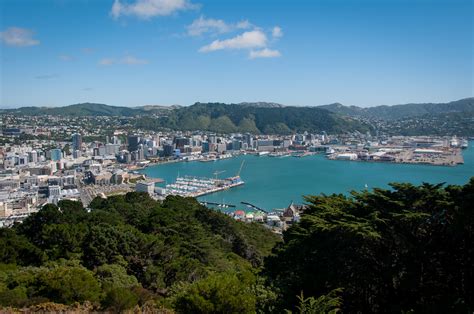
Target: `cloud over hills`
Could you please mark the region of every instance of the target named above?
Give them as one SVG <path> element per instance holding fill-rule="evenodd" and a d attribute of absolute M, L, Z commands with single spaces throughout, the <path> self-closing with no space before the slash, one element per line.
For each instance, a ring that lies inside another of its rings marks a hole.
<path fill-rule="evenodd" d="M 4 31 L 0 33 L 0 40 L 5 44 L 9 46 L 20 47 L 25 47 L 39 45 L 40 41 L 33 38 L 34 32 L 28 29 L 17 27 L 9 27 Z"/>
<path fill-rule="evenodd" d="M 173 14 L 178 11 L 182 11 L 196 8 L 196 5 L 187 0 L 137 0 L 133 2 L 128 2 L 121 0 L 115 0 L 110 13 L 114 18 L 118 18 L 122 16 L 134 16 L 143 19 L 149 19 L 158 16 L 167 16 Z"/>

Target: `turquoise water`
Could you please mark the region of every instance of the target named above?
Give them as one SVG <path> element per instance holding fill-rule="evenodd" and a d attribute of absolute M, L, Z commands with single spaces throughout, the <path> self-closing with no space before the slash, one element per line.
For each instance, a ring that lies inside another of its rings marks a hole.
<path fill-rule="evenodd" d="M 416 184 L 424 182 L 436 183 L 445 182 L 451 184 L 465 184 L 474 174 L 474 141 L 471 141 L 468 149 L 463 151 L 465 164 L 454 167 L 420 165 L 406 165 L 402 164 L 336 161 L 328 160 L 322 155 L 310 156 L 299 158 L 289 157 L 283 158 L 261 157 L 249 155 L 212 162 L 182 162 L 149 167 L 142 171 L 151 177 L 162 178 L 168 183 L 173 183 L 178 175 L 186 175 L 208 177 L 212 177 L 215 171 L 226 171 L 219 175 L 220 178 L 234 176 L 240 167 L 242 160 L 246 160 L 240 177 L 245 181 L 245 185 L 199 198 L 211 202 L 223 202 L 236 205 L 240 208 L 245 207 L 239 203 L 245 201 L 266 209 L 281 208 L 285 207 L 292 201 L 299 203 L 303 202 L 302 195 L 326 193 L 347 193 L 352 190 L 363 190 L 367 184 L 370 189 L 374 187 L 388 187 L 388 182 L 410 182 Z"/>

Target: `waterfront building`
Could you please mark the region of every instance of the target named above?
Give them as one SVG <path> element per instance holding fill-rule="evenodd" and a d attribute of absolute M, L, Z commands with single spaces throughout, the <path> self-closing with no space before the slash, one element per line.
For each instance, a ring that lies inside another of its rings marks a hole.
<path fill-rule="evenodd" d="M 205 141 L 204 141 L 201 143 L 202 147 L 202 152 L 206 153 L 210 151 L 210 147 L 209 142 Z"/>
<path fill-rule="evenodd" d="M 219 153 L 224 153 L 226 151 L 227 147 L 225 143 L 218 143 L 220 144 L 216 144 L 216 151 Z"/>
<path fill-rule="evenodd" d="M 149 194 L 152 195 L 154 194 L 154 186 L 155 188 L 154 182 L 137 182 L 136 187 L 136 191 L 139 192 L 144 192 Z"/>
<path fill-rule="evenodd" d="M 164 157 L 169 157 L 173 155 L 174 149 L 174 145 L 170 144 L 164 144 L 163 147 L 163 153 Z"/>
<path fill-rule="evenodd" d="M 145 159 L 145 151 L 143 145 L 140 145 L 137 151 L 136 158 L 136 160 L 140 161 Z"/>
<path fill-rule="evenodd" d="M 234 140 L 232 143 L 232 149 L 234 150 L 238 150 L 242 149 L 242 141 L 238 140 Z"/>
<path fill-rule="evenodd" d="M 175 138 L 175 142 L 176 148 L 183 150 L 185 146 L 189 146 L 190 144 L 190 140 L 189 138 L 181 137 L 179 138 Z"/>

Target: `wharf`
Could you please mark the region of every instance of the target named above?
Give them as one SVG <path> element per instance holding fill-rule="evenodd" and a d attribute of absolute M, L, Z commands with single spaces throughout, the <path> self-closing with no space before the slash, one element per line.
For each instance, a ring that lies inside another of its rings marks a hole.
<path fill-rule="evenodd" d="M 200 204 L 205 206 L 209 205 L 213 205 L 221 207 L 225 207 L 234 208 L 237 206 L 235 205 L 222 203 L 218 203 L 214 202 L 202 201 L 204 202 L 200 202 Z"/>

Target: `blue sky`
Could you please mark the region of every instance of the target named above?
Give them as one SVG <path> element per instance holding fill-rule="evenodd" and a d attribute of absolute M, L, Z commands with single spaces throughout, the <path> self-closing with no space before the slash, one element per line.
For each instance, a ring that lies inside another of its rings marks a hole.
<path fill-rule="evenodd" d="M 268 101 L 291 105 L 319 105 L 336 102 L 351 105 L 367 106 L 416 102 L 443 102 L 473 96 L 474 68 L 474 28 L 472 0 L 295 0 L 237 0 L 1 0 L 0 5 L 0 107 L 37 106 L 54 106 L 85 102 L 96 102 L 122 106 L 136 106 L 150 104 L 172 104 L 189 105 L 195 102 L 219 102 Z"/>

